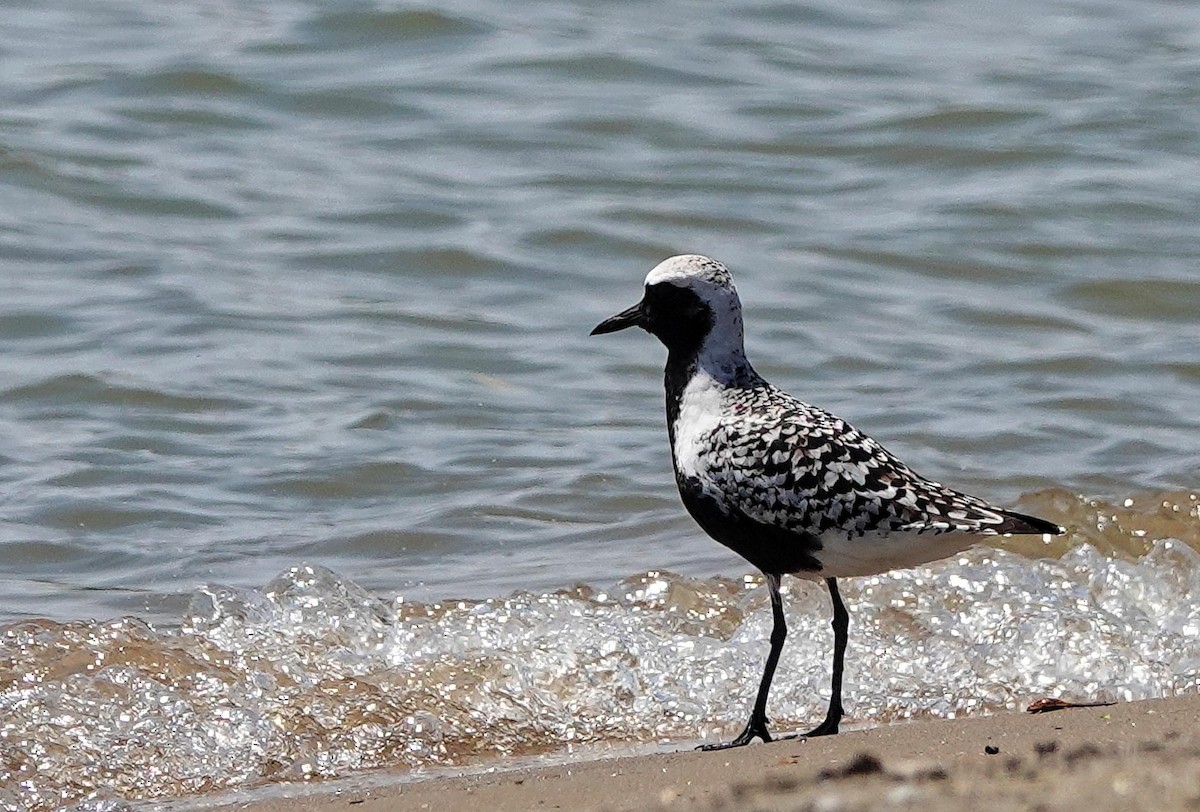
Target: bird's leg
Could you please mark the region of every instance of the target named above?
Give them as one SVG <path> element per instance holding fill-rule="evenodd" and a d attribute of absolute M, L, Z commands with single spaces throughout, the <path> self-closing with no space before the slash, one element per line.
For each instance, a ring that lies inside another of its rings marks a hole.
<path fill-rule="evenodd" d="M 834 654 L 830 703 L 825 720 L 810 732 L 806 733 L 803 737 L 811 737 L 836 734 L 843 714 L 842 699 L 842 682 L 845 650 L 848 642 L 848 631 L 849 615 L 843 603 L 834 578 L 825 578 L 832 599 L 833 607 L 832 627 L 834 632 Z"/>
<path fill-rule="evenodd" d="M 787 631 L 780 591 L 781 576 L 774 574 L 766 574 L 767 585 L 770 591 L 773 615 L 773 626 L 770 638 L 770 649 L 752 713 L 749 721 L 745 728 L 736 738 L 729 742 L 702 745 L 698 749 L 710 751 L 742 746 L 751 742 L 756 736 L 769 743 L 772 739 L 767 729 L 766 705 L 773 676 L 787 635 Z"/>

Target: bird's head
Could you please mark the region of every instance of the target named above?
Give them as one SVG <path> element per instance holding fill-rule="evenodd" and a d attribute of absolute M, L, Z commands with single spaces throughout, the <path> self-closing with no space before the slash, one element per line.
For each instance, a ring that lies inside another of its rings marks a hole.
<path fill-rule="evenodd" d="M 632 327 L 639 327 L 654 335 L 671 351 L 698 355 L 703 350 L 741 353 L 743 332 L 740 301 L 728 269 L 719 261 L 700 255 L 678 255 L 665 260 L 650 271 L 645 280 L 643 297 L 640 302 L 602 322 L 592 330 L 591 335 L 610 333 Z"/>

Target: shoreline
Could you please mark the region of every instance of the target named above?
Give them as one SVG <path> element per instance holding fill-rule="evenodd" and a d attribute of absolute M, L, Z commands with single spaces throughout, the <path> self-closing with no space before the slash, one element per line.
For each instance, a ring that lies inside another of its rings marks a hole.
<path fill-rule="evenodd" d="M 908 808 L 959 810 L 967 802 L 979 809 L 1026 809 L 1039 804 L 1047 809 L 1117 810 L 1146 805 L 1152 798 L 1156 809 L 1198 809 L 1200 798 L 1200 694 L 1100 706 L 1071 708 L 1045 713 L 1008 712 L 993 716 L 897 723 L 817 739 L 783 741 L 715 752 L 684 750 L 416 778 L 409 773 L 372 773 L 364 786 L 351 779 L 323 787 L 305 786 L 264 799 L 261 788 L 238 800 L 236 792 L 196 804 L 208 809 L 260 812 L 351 810 L 355 812 L 480 809 L 504 812 L 533 809 L 624 810 L 834 809 L 839 810 Z"/>

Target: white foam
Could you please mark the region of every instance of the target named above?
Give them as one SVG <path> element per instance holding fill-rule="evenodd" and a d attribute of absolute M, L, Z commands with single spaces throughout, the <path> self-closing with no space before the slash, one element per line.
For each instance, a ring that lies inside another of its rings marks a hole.
<path fill-rule="evenodd" d="M 663 573 L 637 575 L 604 592 L 589 588 L 422 606 L 382 600 L 320 566 L 292 567 L 259 591 L 212 586 L 197 590 L 181 629 L 160 631 L 129 618 L 106 622 L 24 622 L 3 630 L 0 717 L 6 779 L 0 783 L 0 804 L 19 809 L 48 809 L 81 799 L 156 798 L 256 783 L 339 775 L 377 766 L 450 764 L 472 757 L 545 751 L 573 742 L 718 739 L 744 724 L 766 653 L 771 620 L 767 596 L 752 580 L 690 579 Z M 1194 691 L 1200 658 L 1200 554 L 1180 541 L 1162 540 L 1138 561 L 1109 558 L 1084 545 L 1052 561 L 982 547 L 922 568 L 842 582 L 851 617 L 845 696 L 849 723 L 871 724 L 912 717 L 951 717 L 1020 707 L 1044 695 L 1084 700 L 1131 700 Z M 791 631 L 776 678 L 768 712 L 777 731 L 802 729 L 824 717 L 832 640 L 827 596 L 821 586 L 785 578 L 785 606 Z"/>

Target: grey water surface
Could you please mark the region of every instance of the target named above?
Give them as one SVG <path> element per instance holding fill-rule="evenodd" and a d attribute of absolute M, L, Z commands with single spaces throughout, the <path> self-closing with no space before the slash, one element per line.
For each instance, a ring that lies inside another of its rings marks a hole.
<path fill-rule="evenodd" d="M 445 598 L 613 579 L 654 565 L 702 574 L 741 566 L 689 527 L 672 493 L 660 400 L 661 349 L 645 335 L 587 339 L 592 324 L 637 299 L 643 273 L 670 253 L 709 252 L 732 266 L 747 306 L 751 357 L 777 383 L 856 422 L 934 477 L 1003 501 L 1046 486 L 1109 496 L 1195 484 L 1200 386 L 1197 215 L 1200 205 L 1200 10 L 1181 3 L 737 3 L 694 12 L 687 4 L 182 2 L 62 1 L 6 4 L 0 90 L 0 338 L 4 346 L 0 401 L 0 613 L 7 617 L 176 616 L 182 596 L 204 581 L 258 585 L 298 560 L 316 560 L 375 589 Z"/>

